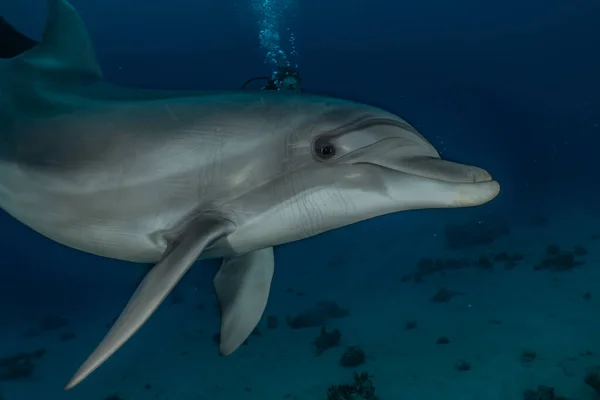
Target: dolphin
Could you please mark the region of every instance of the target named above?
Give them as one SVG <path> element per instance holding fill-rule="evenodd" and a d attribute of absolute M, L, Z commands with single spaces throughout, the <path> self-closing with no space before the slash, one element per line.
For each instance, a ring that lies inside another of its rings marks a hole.
<path fill-rule="evenodd" d="M 408 122 L 380 108 L 338 99 L 302 94 L 239 91 L 225 92 L 187 92 L 132 89 L 113 85 L 104 80 L 85 26 L 75 9 L 65 0 L 48 0 L 48 19 L 42 40 L 35 47 L 13 58 L 0 61 L 0 207 L 18 220 L 49 239 L 75 249 L 105 257 L 140 263 L 154 263 L 108 333 L 64 388 L 75 387 L 123 345 L 147 320 L 197 259 L 223 258 L 213 283 L 221 309 L 220 353 L 227 356 L 238 348 L 257 325 L 266 306 L 274 270 L 273 246 L 299 240 L 374 217 L 404 210 L 477 206 L 492 200 L 499 192 L 499 185 L 484 169 L 443 160 L 433 146 Z"/>

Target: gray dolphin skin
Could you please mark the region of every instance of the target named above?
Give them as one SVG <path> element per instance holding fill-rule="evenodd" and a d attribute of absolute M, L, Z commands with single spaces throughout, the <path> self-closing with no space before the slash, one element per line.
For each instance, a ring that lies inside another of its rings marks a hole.
<path fill-rule="evenodd" d="M 48 0 L 48 20 L 41 44 L 12 59 L 0 60 L 0 207 L 27 226 L 55 242 L 96 255 L 139 263 L 154 263 L 111 329 L 65 387 L 70 389 L 82 381 L 125 343 L 147 320 L 197 259 L 224 258 L 213 284 L 221 307 L 221 355 L 234 353 L 259 322 L 267 302 L 274 270 L 273 246 L 299 240 L 374 217 L 404 210 L 477 206 L 492 200 L 499 192 L 499 184 L 483 169 L 442 160 L 434 147 L 403 119 L 377 108 L 353 102 L 309 95 L 266 92 L 174 92 L 122 88 L 104 81 L 84 24 L 73 7 L 65 0 Z"/>

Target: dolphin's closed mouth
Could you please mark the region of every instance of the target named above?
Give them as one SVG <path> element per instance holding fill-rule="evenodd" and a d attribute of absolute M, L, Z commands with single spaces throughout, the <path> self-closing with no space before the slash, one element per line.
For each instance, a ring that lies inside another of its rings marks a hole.
<path fill-rule="evenodd" d="M 393 158 L 393 153 L 387 158 L 382 159 L 388 162 L 379 161 L 375 164 L 386 168 L 420 177 L 451 183 L 482 183 L 489 182 L 493 180 L 492 176 L 485 170 L 481 168 L 431 157 L 417 157 L 407 160 L 403 160 L 396 162 Z"/>

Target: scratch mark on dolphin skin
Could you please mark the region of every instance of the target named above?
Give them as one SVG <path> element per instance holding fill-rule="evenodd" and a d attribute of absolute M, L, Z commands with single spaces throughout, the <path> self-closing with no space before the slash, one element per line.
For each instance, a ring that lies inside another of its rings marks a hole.
<path fill-rule="evenodd" d="M 179 122 L 178 118 L 176 116 L 173 112 L 168 104 L 165 104 L 165 107 L 167 111 L 175 122 Z"/>

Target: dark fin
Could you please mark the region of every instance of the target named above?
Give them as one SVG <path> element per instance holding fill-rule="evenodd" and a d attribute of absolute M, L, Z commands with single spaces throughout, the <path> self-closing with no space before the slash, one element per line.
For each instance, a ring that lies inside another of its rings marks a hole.
<path fill-rule="evenodd" d="M 48 10 L 47 21 L 43 37 L 39 44 L 31 50 L 25 53 L 20 58 L 26 63 L 43 70 L 62 70 L 67 71 L 71 74 L 84 75 L 88 77 L 100 78 L 102 73 L 96 59 L 94 49 L 85 26 L 78 13 L 66 0 L 47 0 Z"/>
<path fill-rule="evenodd" d="M 2 17 L 0 17 L 0 58 L 13 58 L 33 48 L 37 43 L 35 40 L 31 39 L 18 31 Z"/>

